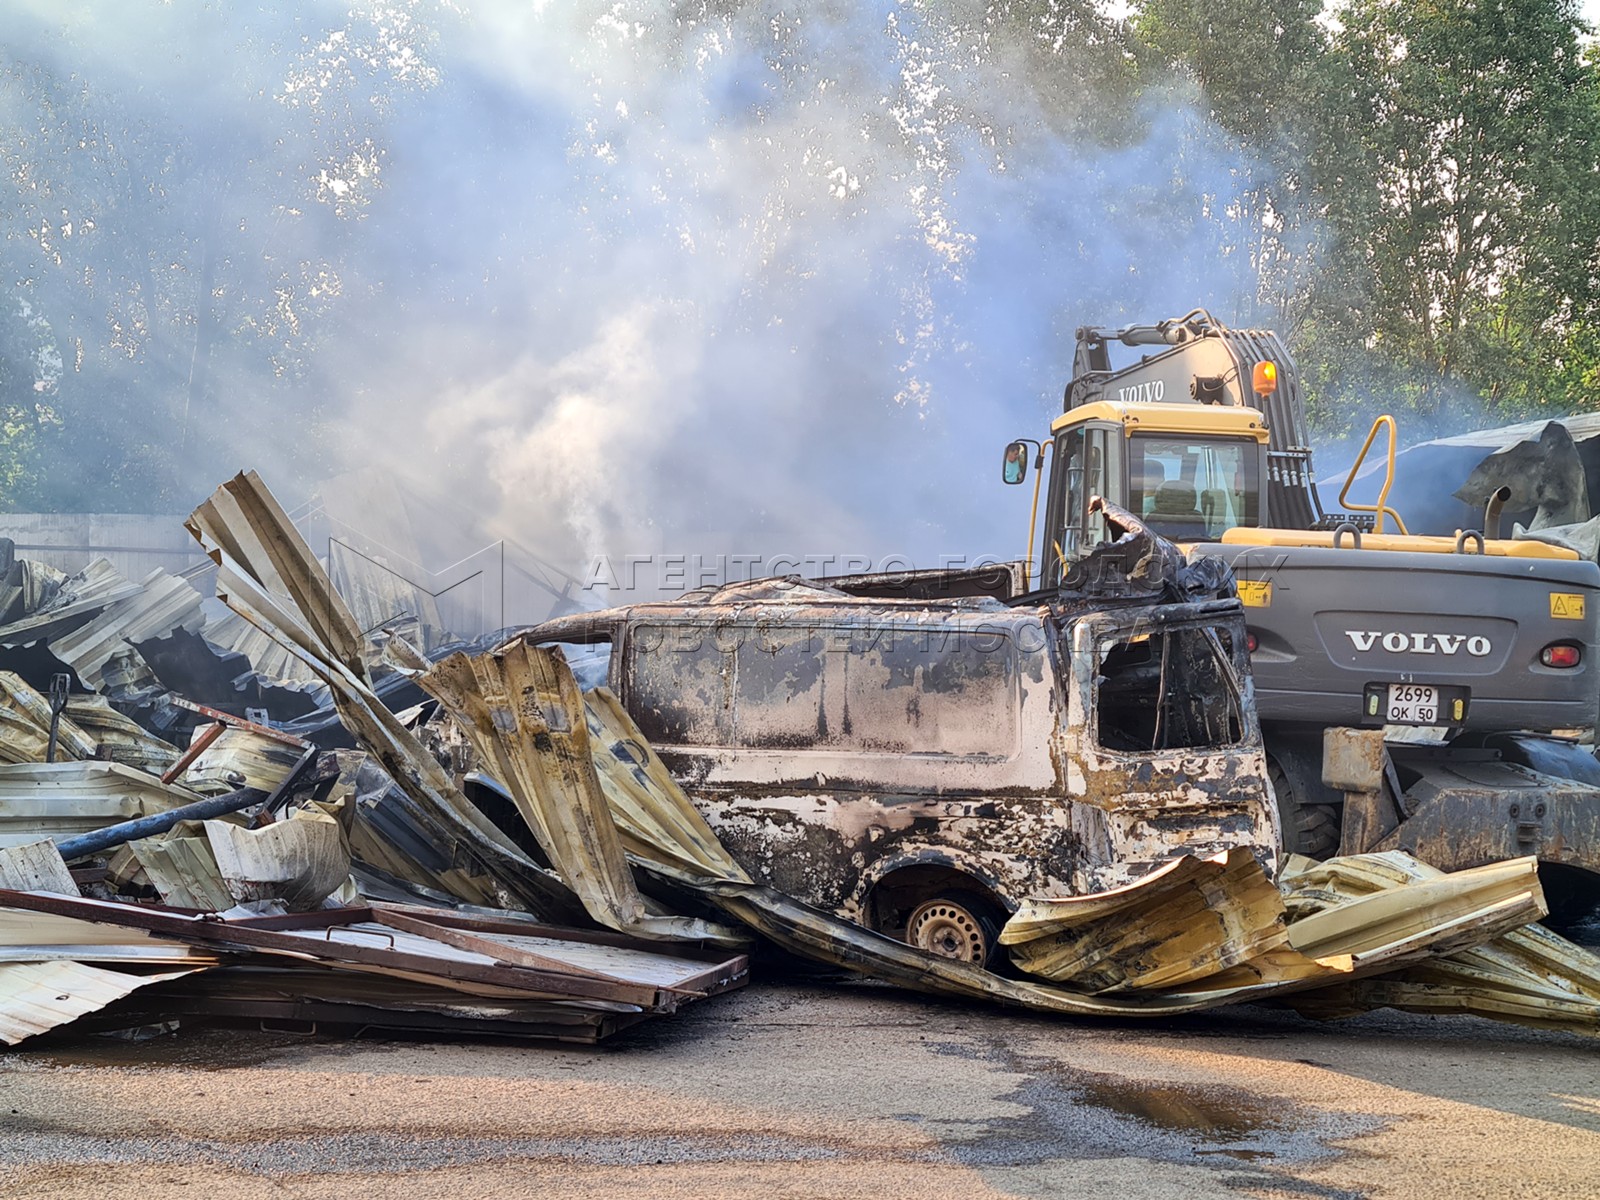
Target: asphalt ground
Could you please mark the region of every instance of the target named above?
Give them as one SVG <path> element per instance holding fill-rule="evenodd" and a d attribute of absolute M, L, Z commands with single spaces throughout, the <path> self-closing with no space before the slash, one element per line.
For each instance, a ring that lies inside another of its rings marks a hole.
<path fill-rule="evenodd" d="M 1379 1013 L 1325 1025 L 1259 1005 L 1155 1023 L 1071 1021 L 913 996 L 871 984 L 760 983 L 639 1026 L 598 1047 L 194 1028 L 139 1043 L 76 1036 L 0 1056 L 0 1195 L 9 1199 L 102 1196 L 307 1197 L 415 1200 L 425 1197 L 1004 1197 L 1439 1197 L 1600 1197 L 1600 1041 L 1454 1018 Z"/>

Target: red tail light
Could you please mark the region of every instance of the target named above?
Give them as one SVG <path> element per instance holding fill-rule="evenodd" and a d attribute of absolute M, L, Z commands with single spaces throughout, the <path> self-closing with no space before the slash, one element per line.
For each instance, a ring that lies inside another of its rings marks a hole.
<path fill-rule="evenodd" d="M 1259 648 L 1259 640 L 1256 634 L 1252 632 L 1247 632 L 1246 641 L 1247 652 L 1253 654 Z"/>
<path fill-rule="evenodd" d="M 1581 661 L 1581 649 L 1574 645 L 1557 643 L 1545 647 L 1540 654 L 1540 661 L 1544 666 L 1556 668 L 1571 668 L 1579 665 Z"/>

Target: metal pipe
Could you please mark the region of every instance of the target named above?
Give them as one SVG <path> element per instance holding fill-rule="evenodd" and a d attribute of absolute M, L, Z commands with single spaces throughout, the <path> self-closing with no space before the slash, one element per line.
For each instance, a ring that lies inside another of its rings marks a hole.
<path fill-rule="evenodd" d="M 262 803 L 269 809 L 292 792 L 317 756 L 318 750 L 314 746 L 305 752 L 270 795 L 256 788 L 245 788 L 160 813 L 124 822 L 58 842 L 57 847 L 63 859 L 68 861 L 100 852 L 122 843 L 167 832 L 183 821 L 215 818 Z"/>
<path fill-rule="evenodd" d="M 122 843 L 167 832 L 183 821 L 215 818 L 253 806 L 263 801 L 268 795 L 260 789 L 246 788 L 163 812 L 124 822 L 58 842 L 58 847 L 63 859 L 68 861 L 100 852 Z"/>
<path fill-rule="evenodd" d="M 1502 511 L 1511 494 L 1511 488 L 1503 485 L 1491 494 L 1486 504 L 1483 535 L 1485 539 L 1493 540 L 1501 538 L 1500 523 Z"/>

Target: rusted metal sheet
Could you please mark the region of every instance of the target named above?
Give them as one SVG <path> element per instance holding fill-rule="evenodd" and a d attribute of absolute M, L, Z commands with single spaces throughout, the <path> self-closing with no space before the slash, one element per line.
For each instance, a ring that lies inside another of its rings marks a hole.
<path fill-rule="evenodd" d="M 52 719 L 49 700 L 15 673 L 0 671 L 0 762 L 45 762 Z M 61 760 L 82 760 L 95 757 L 96 742 L 67 715 L 62 714 L 57 721 L 56 759 Z"/>
<path fill-rule="evenodd" d="M 1307 1015 L 1328 1018 L 1385 1007 L 1438 1015 L 1468 1014 L 1530 1026 L 1600 1034 L 1600 957 L 1535 924 L 1527 924 L 1489 942 L 1425 960 L 1375 978 L 1358 979 L 1291 997 L 1288 1003 Z M 1292 855 L 1282 875 L 1287 907 L 1303 937 L 1315 932 L 1317 919 L 1343 922 L 1340 912 L 1351 903 L 1419 885 L 1448 886 L 1449 876 L 1409 855 L 1392 851 L 1335 859 L 1322 864 Z M 1504 872 L 1511 864 L 1495 864 L 1488 872 Z"/>
<path fill-rule="evenodd" d="M 154 736 L 117 711 L 100 695 L 70 695 L 56 725 L 55 761 L 99 759 L 122 762 L 148 773 L 158 773 L 178 755 L 175 747 Z M 13 672 L 0 672 L 0 762 L 46 762 L 51 724 L 50 701 Z"/>
<path fill-rule="evenodd" d="M 697 956 L 679 948 L 667 953 L 594 942 L 579 931 L 569 940 L 550 927 L 526 927 L 514 922 L 480 922 L 472 929 L 421 908 L 353 907 L 285 917 L 249 918 L 204 917 L 92 900 L 0 890 L 0 905 L 151 933 L 218 951 L 266 956 L 274 961 L 315 962 L 329 968 L 395 976 L 469 994 L 625 1004 L 653 1012 L 669 1013 L 687 1001 L 744 984 L 749 966 L 744 956 Z"/>
<path fill-rule="evenodd" d="M 571 673 L 552 653 L 515 643 L 494 652 L 475 656 L 453 654 L 417 678 L 419 683 L 451 712 L 469 735 L 483 763 L 509 788 L 515 803 L 547 855 L 578 894 L 590 916 L 607 927 L 656 939 L 739 941 L 733 930 L 698 920 L 657 913 L 636 888 L 596 770 L 583 698 Z"/>
<path fill-rule="evenodd" d="M 1384 729 L 1330 728 L 1324 733 L 1322 778 L 1327 785 L 1343 792 L 1377 792 L 1383 787 L 1386 769 L 1385 734 Z"/>
<path fill-rule="evenodd" d="M 364 656 L 365 638 L 314 555 L 259 477 L 247 472 L 224 485 L 193 513 L 186 525 L 218 566 L 218 594 L 236 611 L 318 670 L 332 690 L 341 720 L 401 788 L 426 826 L 426 834 L 443 848 L 448 862 L 458 844 L 481 873 L 493 877 L 505 906 L 524 905 L 543 915 L 570 919 L 582 911 L 566 884 L 534 863 L 468 801 L 448 775 L 375 694 Z"/>
<path fill-rule="evenodd" d="M 150 733 L 111 706 L 106 697 L 98 695 L 73 695 L 68 698 L 63 720 L 69 719 L 94 742 L 94 757 L 124 764 L 153 775 L 161 775 L 178 757 L 178 748 L 163 739 Z"/>
<path fill-rule="evenodd" d="M 1188 856 L 1173 861 L 1132 884 L 1088 896 L 1025 902 L 1009 921 L 1000 938 L 1021 970 L 1045 979 L 1067 982 L 1092 993 L 1179 989 L 1287 947 L 1289 935 L 1279 891 L 1247 850 L 1237 849 L 1208 860 Z"/>
<path fill-rule="evenodd" d="M 1359 895 L 1342 894 L 1319 909 L 1303 901 L 1292 910 L 1253 858 L 1237 851 L 1206 862 L 1188 861 L 1104 896 L 1030 902 L 1001 935 L 1023 969 L 1099 993 L 1151 991 L 1238 1000 L 1294 991 L 1379 973 L 1490 942 L 1545 915 L 1535 860 L 1525 859 L 1453 874 L 1415 875 Z"/>
<path fill-rule="evenodd" d="M 62 960 L 111 964 L 121 962 L 148 964 L 213 965 L 218 961 L 216 954 L 179 941 L 155 937 L 147 931 L 104 925 L 71 917 L 0 906 L 0 962 L 38 962 Z"/>
<path fill-rule="evenodd" d="M 267 738 L 248 729 L 226 727 L 211 743 L 203 747 L 179 777 L 187 788 L 200 792 L 223 791 L 246 787 L 271 792 L 293 768 L 307 744 L 290 742 L 280 737 Z M 200 731 L 199 736 L 204 737 L 212 726 Z"/>

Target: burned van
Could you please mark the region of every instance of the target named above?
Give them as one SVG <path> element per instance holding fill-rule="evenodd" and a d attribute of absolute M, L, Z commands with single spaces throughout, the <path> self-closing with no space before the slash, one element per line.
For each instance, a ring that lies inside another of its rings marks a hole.
<path fill-rule="evenodd" d="M 1271 866 L 1279 842 L 1252 698 L 1241 609 L 1236 600 L 1120 604 L 1093 612 L 983 597 L 902 599 L 856 595 L 824 582 L 787 578 L 705 589 L 672 600 L 556 619 L 527 633 L 530 641 L 607 647 L 606 681 L 735 858 L 753 877 L 810 903 L 930 950 L 969 960 L 984 961 L 1007 914 L 1025 897 L 1079 894 L 1125 884 L 1175 855 L 1250 846 Z"/>
<path fill-rule="evenodd" d="M 1127 513 L 1108 510 L 1129 527 L 1048 594 L 1018 595 L 1018 575 L 985 584 L 969 574 L 919 573 L 814 581 L 784 577 L 696 590 L 675 599 L 559 618 L 525 632 L 529 642 L 604 646 L 605 680 L 742 868 L 785 893 L 940 954 L 983 962 L 1007 913 L 1029 896 L 1066 896 L 1122 886 L 1177 854 L 1207 854 L 1247 845 L 1274 868 L 1279 834 L 1254 707 L 1243 619 L 1226 565 L 1199 571 Z"/>

